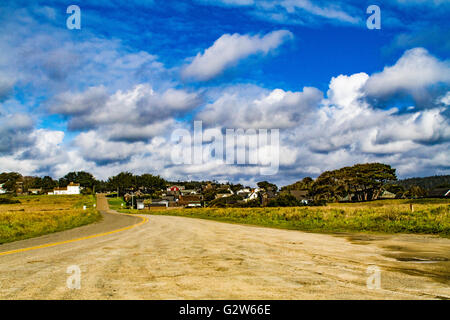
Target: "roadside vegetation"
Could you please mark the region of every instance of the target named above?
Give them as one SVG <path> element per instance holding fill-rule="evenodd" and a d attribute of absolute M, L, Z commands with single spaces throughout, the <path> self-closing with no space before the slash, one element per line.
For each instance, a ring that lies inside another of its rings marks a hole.
<path fill-rule="evenodd" d="M 33 196 L 1 197 L 0 198 L 9 200 L 4 202 L 13 202 L 18 201 L 21 203 L 4 204 L 0 204 L 0 244 L 24 239 L 69 229 L 92 223 L 100 220 L 102 215 L 92 206 L 96 203 L 93 195 L 74 195 L 66 196 L 62 195 L 54 196 L 43 195 L 39 196 Z M 86 206 L 86 210 L 83 210 L 83 206 Z"/>
<path fill-rule="evenodd" d="M 110 194 L 112 195 L 108 195 L 107 198 L 109 205 L 110 209 L 115 210 L 120 212 L 121 210 L 122 209 L 126 207 L 126 203 L 121 197 L 119 198 L 116 197 L 116 194 Z"/>
<path fill-rule="evenodd" d="M 118 211 L 129 213 L 147 213 L 157 215 L 168 215 L 208 219 L 226 222 L 248 224 L 271 227 L 316 232 L 357 232 L 402 233 L 433 234 L 450 237 L 450 201 L 446 199 L 396 199 L 394 200 L 382 200 L 359 203 L 335 203 L 319 207 L 275 207 L 253 208 L 203 208 L 160 210 L 131 210 L 123 209 Z"/>

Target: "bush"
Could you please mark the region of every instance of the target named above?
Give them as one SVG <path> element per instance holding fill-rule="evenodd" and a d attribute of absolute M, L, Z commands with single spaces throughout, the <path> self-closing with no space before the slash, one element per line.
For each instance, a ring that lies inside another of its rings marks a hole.
<path fill-rule="evenodd" d="M 292 207 L 300 206 L 304 205 L 293 196 L 289 194 L 284 195 L 283 193 L 283 195 L 279 195 L 277 198 L 270 201 L 267 206 L 270 207 Z"/>

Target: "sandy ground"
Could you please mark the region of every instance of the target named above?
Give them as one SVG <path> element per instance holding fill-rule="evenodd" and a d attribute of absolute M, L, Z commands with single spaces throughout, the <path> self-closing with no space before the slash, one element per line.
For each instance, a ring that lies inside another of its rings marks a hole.
<path fill-rule="evenodd" d="M 189 218 L 162 216 L 150 216 L 149 222 L 136 228 L 105 236 L 57 246 L 8 255 L 0 256 L 0 298 L 5 299 L 450 299 L 450 240 L 431 236 L 406 235 L 386 236 L 350 235 L 344 234 L 330 235 L 229 224 Z M 1 252 L 17 246 L 73 236 L 74 230 L 67 232 L 20 242 L 0 247 Z M 76 265 L 81 269 L 81 289 L 68 289 L 66 283 L 68 277 L 67 266 Z M 112 226 L 102 227 L 102 223 L 114 216 L 117 225 L 136 223 L 136 218 L 105 214 L 103 222 L 88 227 L 103 232 Z M 374 265 L 380 269 L 381 288 L 369 289 L 366 284 L 368 277 L 367 268 Z M 100 199 L 99 208 L 106 209 L 104 199 Z"/>

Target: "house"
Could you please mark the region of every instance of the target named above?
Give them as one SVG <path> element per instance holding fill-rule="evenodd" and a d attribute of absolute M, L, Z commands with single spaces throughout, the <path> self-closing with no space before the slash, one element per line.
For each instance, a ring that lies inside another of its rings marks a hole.
<path fill-rule="evenodd" d="M 259 193 L 263 190 L 259 188 L 256 188 L 251 191 L 251 192 L 248 196 L 248 197 L 244 199 L 245 202 L 252 201 L 250 200 L 255 200 L 259 199 Z"/>
<path fill-rule="evenodd" d="M 152 199 L 151 203 L 148 204 L 149 209 L 154 208 L 158 208 L 165 207 L 165 208 L 169 207 L 169 202 L 168 200 L 158 199 Z"/>
<path fill-rule="evenodd" d="M 263 192 L 262 197 L 262 204 L 263 206 L 267 206 L 269 202 L 277 197 L 277 194 L 271 190 L 270 190 L 266 192 Z"/>
<path fill-rule="evenodd" d="M 81 190 L 80 184 L 76 184 L 72 182 L 70 182 L 66 187 L 58 188 L 54 188 L 54 190 L 53 192 L 49 192 L 48 194 L 57 195 L 75 195 L 80 194 Z"/>
<path fill-rule="evenodd" d="M 136 199 L 136 209 L 139 210 L 143 210 L 145 207 L 144 203 L 144 199 Z"/>
<path fill-rule="evenodd" d="M 198 194 L 197 193 L 197 191 L 193 189 L 181 189 L 180 191 L 182 195 Z"/>
<path fill-rule="evenodd" d="M 184 186 L 180 186 L 175 185 L 168 187 L 166 191 L 175 192 L 179 192 L 180 190 L 184 190 L 185 188 Z"/>
<path fill-rule="evenodd" d="M 202 191 L 205 192 L 209 191 L 214 190 L 214 188 L 210 182 L 206 183 L 208 184 L 202 186 Z"/>
<path fill-rule="evenodd" d="M 23 192 L 23 182 L 21 181 L 17 181 L 16 184 L 16 194 L 21 195 L 19 194 L 23 194 L 24 190 Z"/>
<path fill-rule="evenodd" d="M 390 192 L 386 190 L 381 194 L 380 199 L 394 199 L 396 198 L 396 194 Z"/>
<path fill-rule="evenodd" d="M 201 195 L 187 195 L 183 196 L 180 196 L 178 203 L 179 206 L 192 207 L 201 207 L 203 198 Z"/>
<path fill-rule="evenodd" d="M 217 194 L 215 195 L 215 199 L 223 198 L 232 196 L 233 194 L 234 196 L 234 192 L 228 187 L 227 189 L 223 188 L 219 189 Z"/>
<path fill-rule="evenodd" d="M 4 183 L 2 184 L 0 184 L 0 194 L 4 194 L 8 192 L 6 191 L 8 190 L 4 189 Z"/>
<path fill-rule="evenodd" d="M 33 195 L 41 194 L 42 192 L 42 188 L 29 188 L 28 191 L 29 194 L 35 194 Z"/>
<path fill-rule="evenodd" d="M 219 193 L 215 195 L 215 199 L 223 198 L 232 196 L 234 194 L 230 193 Z"/>
<path fill-rule="evenodd" d="M 169 207 L 174 207 L 178 205 L 178 198 L 173 195 L 164 195 L 166 196 L 162 196 L 162 200 L 167 201 Z"/>
<path fill-rule="evenodd" d="M 241 196 L 245 199 L 246 198 L 250 195 L 251 191 L 249 188 L 244 188 L 239 190 L 235 193 L 240 196 Z"/>

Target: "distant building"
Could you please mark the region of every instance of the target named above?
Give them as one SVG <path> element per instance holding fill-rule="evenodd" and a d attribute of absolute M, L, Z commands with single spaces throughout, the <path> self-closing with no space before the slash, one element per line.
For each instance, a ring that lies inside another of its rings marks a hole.
<path fill-rule="evenodd" d="M 0 194 L 4 194 L 8 192 L 6 191 L 8 190 L 4 189 L 4 186 L 3 188 L 4 184 L 0 184 Z"/>
<path fill-rule="evenodd" d="M 53 192 L 49 192 L 49 194 L 56 195 L 76 195 L 81 193 L 81 189 L 80 184 L 76 184 L 72 182 L 71 181 L 67 187 L 58 188 L 54 188 L 54 190 Z"/>
<path fill-rule="evenodd" d="M 202 205 L 202 201 L 203 199 L 201 195 L 187 195 L 183 196 L 180 196 L 178 203 L 179 206 L 192 207 L 201 207 Z"/>
<path fill-rule="evenodd" d="M 136 209 L 139 210 L 143 210 L 145 207 L 144 200 L 142 199 L 137 199 L 136 202 Z"/>
<path fill-rule="evenodd" d="M 380 199 L 394 199 L 396 198 L 396 194 L 390 192 L 386 190 L 381 194 Z"/>
<path fill-rule="evenodd" d="M 21 181 L 17 181 L 16 184 L 16 194 L 20 195 L 23 194 L 23 182 Z"/>
<path fill-rule="evenodd" d="M 168 200 L 160 199 L 154 199 L 147 205 L 149 209 L 153 208 L 164 207 L 166 208 L 169 207 L 169 202 Z"/>
<path fill-rule="evenodd" d="M 185 190 L 180 190 L 181 193 L 184 197 L 184 195 L 197 194 L 197 190 L 193 189 L 183 189 Z"/>
<path fill-rule="evenodd" d="M 28 188 L 28 193 L 31 194 L 35 194 L 35 195 L 43 193 L 42 192 L 42 188 Z"/>
<path fill-rule="evenodd" d="M 184 186 L 180 186 L 174 185 L 169 187 L 168 186 L 167 191 L 171 191 L 173 192 L 183 190 L 186 188 Z"/>
<path fill-rule="evenodd" d="M 244 188 L 239 190 L 235 193 L 240 196 L 241 196 L 245 199 L 251 194 L 251 190 L 248 188 Z"/>

